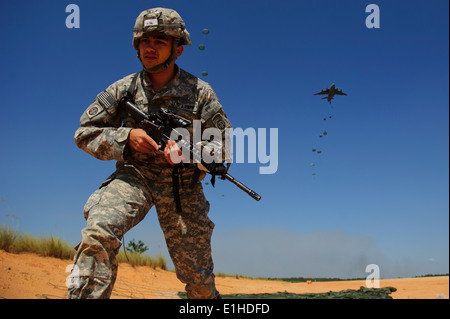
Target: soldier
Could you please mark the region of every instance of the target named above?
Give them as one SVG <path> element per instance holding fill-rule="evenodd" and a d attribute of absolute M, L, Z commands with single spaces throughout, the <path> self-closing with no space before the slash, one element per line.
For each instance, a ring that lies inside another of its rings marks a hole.
<path fill-rule="evenodd" d="M 175 10 L 162 8 L 156 8 L 142 11 L 136 21 L 133 33 L 133 45 L 143 66 L 143 71 L 128 76 L 114 83 L 101 93 L 81 116 L 80 127 L 75 134 L 75 141 L 78 147 L 99 160 L 117 160 L 116 170 L 90 197 L 84 207 L 84 215 L 88 224 L 82 231 L 82 240 L 76 247 L 74 263 L 79 273 L 79 285 L 68 289 L 68 298 L 110 298 L 116 277 L 118 265 L 116 258 L 124 234 L 142 220 L 154 205 L 178 279 L 184 283 L 188 298 L 220 298 L 215 286 L 210 242 L 214 224 L 208 217 L 209 203 L 204 196 L 201 181 L 207 175 L 192 162 L 185 164 L 181 174 L 175 174 L 173 159 L 181 153 L 174 141 L 169 141 L 163 152 L 158 150 L 158 146 L 154 140 L 118 107 L 118 102 L 127 91 L 132 92 L 134 102 L 141 111 L 150 112 L 164 107 L 179 115 L 192 120 L 201 120 L 201 129 L 218 128 L 225 140 L 225 130 L 231 126 L 213 90 L 210 85 L 178 67 L 174 62 L 183 52 L 183 45 L 191 45 L 190 37 L 183 20 Z M 175 184 L 179 184 L 178 201 L 174 198 Z M 194 133 L 191 125 L 189 132 Z"/>

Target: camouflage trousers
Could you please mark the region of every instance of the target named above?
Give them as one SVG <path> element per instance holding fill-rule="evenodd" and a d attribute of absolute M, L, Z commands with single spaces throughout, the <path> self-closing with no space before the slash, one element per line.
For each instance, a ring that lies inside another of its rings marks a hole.
<path fill-rule="evenodd" d="M 184 283 L 188 298 L 217 298 L 219 294 L 215 287 L 215 278 L 213 272 L 213 265 L 210 242 L 214 224 L 208 217 L 209 204 L 203 193 L 202 186 L 199 181 L 192 189 L 186 186 L 180 189 L 180 198 L 182 213 L 177 212 L 174 201 L 172 183 L 163 180 L 155 175 L 154 179 L 143 176 L 142 172 L 131 166 L 123 166 L 113 174 L 90 196 L 84 208 L 84 214 L 88 224 L 82 231 L 82 241 L 76 246 L 77 251 L 73 261 L 79 272 L 79 285 L 68 288 L 68 299 L 83 298 L 109 298 L 111 294 L 117 276 L 118 264 L 116 257 L 120 247 L 123 235 L 142 220 L 151 208 L 155 206 L 159 222 L 164 234 L 168 250 L 175 267 L 177 278 Z"/>

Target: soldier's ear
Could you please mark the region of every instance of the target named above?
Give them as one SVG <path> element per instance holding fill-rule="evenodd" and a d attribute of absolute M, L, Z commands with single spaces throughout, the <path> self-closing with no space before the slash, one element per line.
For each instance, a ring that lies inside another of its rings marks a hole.
<path fill-rule="evenodd" d="M 184 49 L 183 45 L 179 45 L 178 47 L 177 45 L 176 52 L 176 57 L 180 57 L 182 54 L 184 50 Z"/>

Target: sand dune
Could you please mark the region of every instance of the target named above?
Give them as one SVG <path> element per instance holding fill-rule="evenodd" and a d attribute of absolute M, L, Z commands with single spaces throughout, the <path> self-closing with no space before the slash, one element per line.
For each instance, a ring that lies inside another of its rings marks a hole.
<path fill-rule="evenodd" d="M 62 260 L 50 257 L 43 257 L 27 253 L 13 254 L 0 250 L 0 298 L 13 299 L 66 299 L 66 287 L 65 283 L 68 273 L 64 270 L 71 264 L 70 260 Z M 184 285 L 178 281 L 174 273 L 167 271 L 145 267 L 133 267 L 127 264 L 120 264 L 117 281 L 112 295 L 112 299 L 178 299 L 178 292 L 184 291 Z M 217 289 L 223 294 L 241 294 L 286 292 L 295 293 L 315 293 L 353 289 L 358 289 L 365 285 L 365 281 L 348 281 L 301 283 L 292 283 L 253 279 L 238 279 L 230 277 L 216 277 Z M 441 277 L 408 278 L 396 279 L 385 279 L 380 281 L 380 287 L 394 287 L 398 290 L 390 295 L 395 299 L 432 299 L 449 297 L 449 276 Z"/>

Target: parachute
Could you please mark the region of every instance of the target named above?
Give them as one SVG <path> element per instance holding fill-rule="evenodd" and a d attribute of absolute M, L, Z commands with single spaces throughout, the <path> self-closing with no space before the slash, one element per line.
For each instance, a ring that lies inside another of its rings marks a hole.
<path fill-rule="evenodd" d="M 199 43 L 198 48 L 200 51 L 204 51 L 206 49 L 206 45 L 204 44 L 200 44 Z M 210 33 L 209 29 L 205 28 L 202 31 L 203 35 L 205 35 L 205 36 L 209 34 Z M 208 77 L 208 73 L 207 71 L 203 71 L 202 70 L 201 75 L 206 77 L 207 75 Z"/>

